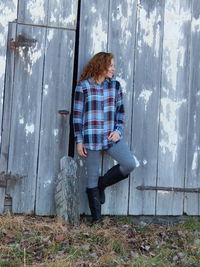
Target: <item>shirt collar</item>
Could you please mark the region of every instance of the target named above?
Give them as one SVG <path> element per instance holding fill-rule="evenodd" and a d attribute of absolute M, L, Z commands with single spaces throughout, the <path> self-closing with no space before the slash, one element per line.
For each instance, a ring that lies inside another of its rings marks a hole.
<path fill-rule="evenodd" d="M 92 84 L 97 84 L 94 80 L 93 78 L 88 78 L 89 83 Z M 101 83 L 104 84 L 105 82 L 110 83 L 111 83 L 111 79 L 109 78 L 105 78 L 103 82 Z"/>

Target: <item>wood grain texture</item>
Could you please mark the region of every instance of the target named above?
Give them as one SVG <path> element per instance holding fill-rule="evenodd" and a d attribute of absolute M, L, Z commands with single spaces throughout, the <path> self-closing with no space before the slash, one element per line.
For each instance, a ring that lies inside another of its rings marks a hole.
<path fill-rule="evenodd" d="M 1 145 L 0 164 L 0 172 L 5 171 L 3 172 L 7 172 L 8 162 L 9 139 L 10 133 L 10 123 L 12 103 L 13 84 L 14 68 L 14 51 L 10 49 L 7 49 L 6 60 L 6 72 L 7 74 L 5 78 L 5 87 L 4 100 L 2 104 L 4 104 L 3 113 L 2 127 L 1 134 Z M 8 28 L 8 40 L 11 38 L 15 39 L 16 33 L 16 23 L 9 23 Z M 2 214 L 4 210 L 5 188 L 0 188 L 0 214 Z"/>
<path fill-rule="evenodd" d="M 163 16 L 164 8 L 164 0 L 154 1 L 142 0 L 138 6 L 137 23 L 137 43 L 135 55 L 134 95 L 134 99 L 132 104 L 133 108 L 133 123 L 131 135 L 132 139 L 132 145 L 140 163 L 140 165 L 132 175 L 133 177 L 130 184 L 130 199 L 129 214 L 146 214 L 151 215 L 155 214 L 155 199 L 156 195 L 155 191 L 140 191 L 136 189 L 137 186 L 142 185 L 156 185 L 157 167 L 158 133 L 158 128 L 160 89 L 161 63 L 162 51 Z"/>
<path fill-rule="evenodd" d="M 133 0 L 129 1 L 112 0 L 110 1 L 109 16 L 108 46 L 108 51 L 113 53 L 115 57 L 116 79 L 120 82 L 123 92 L 125 111 L 125 127 L 123 137 L 130 147 L 131 139 L 130 135 L 132 123 L 132 110 L 133 88 L 133 79 L 135 42 L 136 18 L 136 7 L 137 1 Z M 128 209 L 129 189 L 129 178 L 118 184 L 112 186 L 106 189 L 106 202 L 103 206 L 102 210 L 104 214 L 127 214 Z M 112 158 L 104 153 L 103 166 L 102 172 L 103 174 L 116 163 Z"/>
<path fill-rule="evenodd" d="M 30 24 L 34 24 L 47 25 L 48 17 L 48 4 L 50 0 L 46 1 L 47 0 L 21 0 L 19 1 L 18 10 L 18 22 L 23 23 Z"/>
<path fill-rule="evenodd" d="M 92 56 L 98 52 L 103 51 L 107 51 L 107 46 L 108 24 L 108 20 L 109 0 L 104 1 L 104 4 L 96 0 L 95 1 L 89 0 L 82 0 L 81 3 L 80 29 L 79 43 L 78 78 L 79 78 L 82 72 L 85 65 Z M 86 186 L 87 182 L 87 174 L 84 165 L 84 159 L 80 159 L 76 154 L 76 158 L 78 166 L 78 175 L 80 183 L 79 185 L 80 191 L 80 212 L 83 213 L 90 214 L 87 198 L 85 191 Z M 100 165 L 99 173 L 101 170 L 101 163 Z"/>
<path fill-rule="evenodd" d="M 76 28 L 77 16 L 78 0 L 61 0 L 57 1 L 53 0 L 20 0 L 19 3 L 18 22 L 23 23 L 29 24 L 33 24 L 59 27 Z"/>
<path fill-rule="evenodd" d="M 200 37 L 199 33 L 200 31 L 200 2 L 197 0 L 193 0 L 192 18 L 191 31 L 191 41 L 190 64 L 190 89 L 188 101 L 188 127 L 187 140 L 186 161 L 186 165 L 185 186 L 191 188 L 195 188 L 200 187 L 200 130 L 200 90 L 199 86 L 200 82 L 200 55 L 199 51 Z M 189 215 L 200 215 L 200 193 L 196 194 L 186 193 L 184 200 L 184 212 Z"/>
<path fill-rule="evenodd" d="M 15 67 L 13 95 L 12 112 L 10 135 L 10 140 L 8 166 L 8 171 L 10 171 L 14 174 L 19 174 L 27 177 L 19 181 L 15 182 L 10 182 L 8 186 L 8 193 L 12 196 L 13 212 L 18 213 L 24 212 L 27 213 L 34 213 L 37 167 L 39 136 L 39 134 L 41 99 L 42 77 L 43 71 L 44 47 L 45 35 L 45 29 L 36 27 L 19 25 L 17 27 L 17 35 L 22 35 L 28 38 L 32 38 L 37 40 L 35 47 L 30 48 L 20 47 L 18 51 L 15 54 Z"/>
<path fill-rule="evenodd" d="M 40 138 L 38 172 L 37 184 L 36 201 L 36 214 L 41 215 L 50 215 L 55 214 L 55 204 L 54 199 L 55 181 L 60 170 L 59 163 L 61 158 L 68 153 L 69 131 L 69 115 L 62 115 L 58 113 L 58 110 L 68 109 L 70 112 L 71 108 L 71 92 L 73 72 L 74 55 L 75 33 L 74 31 L 61 30 L 55 29 L 47 29 L 47 34 L 45 58 L 43 85 L 42 110 L 41 117 Z M 59 47 L 58 44 L 58 39 L 59 41 Z"/>
<path fill-rule="evenodd" d="M 16 0 L 9 0 L 5 1 L 1 1 L 0 8 L 0 148 L 4 154 L 3 149 L 5 149 L 1 146 L 3 137 L 2 135 L 3 125 L 3 107 L 5 102 L 4 93 L 5 83 L 5 79 L 6 61 L 12 64 L 12 61 L 9 54 L 7 55 L 7 38 L 9 38 L 13 33 L 9 35 L 8 34 L 9 29 L 8 24 L 9 21 L 14 21 L 17 17 L 17 5 L 18 1 Z M 3 211 L 4 202 L 5 194 L 5 189 L 0 188 L 0 215 Z M 0 165 L 0 169 L 4 170 L 8 167 L 2 162 Z M 9 59 L 6 58 L 6 54 L 8 57 Z M 1 163 L 1 159 L 0 158 L 0 163 Z M 10 67 L 13 68 L 13 66 Z"/>
<path fill-rule="evenodd" d="M 187 33 L 190 32 L 191 14 L 191 2 L 186 0 L 182 1 L 176 0 L 177 1 L 165 0 L 165 7 L 164 28 L 163 51 L 162 76 L 160 111 L 160 117 L 158 163 L 158 175 L 157 186 L 184 187 L 184 180 L 185 152 L 185 147 L 187 127 L 187 103 L 189 82 L 189 56 L 190 34 Z M 181 215 L 183 212 L 183 193 L 163 192 L 157 192 L 156 209 L 156 215 Z"/>
<path fill-rule="evenodd" d="M 49 0 L 48 11 L 48 20 L 47 25 L 51 26 L 64 27 L 71 28 L 75 28 L 76 26 L 77 18 L 78 0 L 61 0 L 57 1 L 53 0 Z"/>

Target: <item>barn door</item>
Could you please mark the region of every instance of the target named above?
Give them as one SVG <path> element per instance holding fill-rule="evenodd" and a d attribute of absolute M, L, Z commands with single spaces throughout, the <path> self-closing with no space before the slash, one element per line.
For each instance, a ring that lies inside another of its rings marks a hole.
<path fill-rule="evenodd" d="M 11 176 L 7 180 L 6 193 L 12 200 L 12 211 L 16 213 L 34 213 L 42 215 L 49 215 L 55 213 L 54 200 L 54 192 L 55 182 L 59 169 L 59 162 L 60 158 L 68 153 L 69 119 L 69 115 L 67 111 L 70 111 L 74 55 L 75 31 L 60 28 L 48 27 L 43 27 L 31 25 L 11 23 L 10 27 L 7 63 L 12 62 L 13 66 L 7 65 L 3 125 L 1 159 L 1 171 L 11 172 Z M 65 114 L 60 114 L 58 110 L 65 110 Z"/>

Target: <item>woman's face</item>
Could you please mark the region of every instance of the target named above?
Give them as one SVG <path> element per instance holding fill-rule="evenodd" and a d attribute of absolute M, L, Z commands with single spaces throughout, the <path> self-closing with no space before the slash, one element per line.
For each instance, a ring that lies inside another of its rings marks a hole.
<path fill-rule="evenodd" d="M 115 59 L 111 59 L 111 62 L 108 68 L 108 71 L 105 72 L 105 78 L 112 78 L 115 71 L 114 60 Z"/>

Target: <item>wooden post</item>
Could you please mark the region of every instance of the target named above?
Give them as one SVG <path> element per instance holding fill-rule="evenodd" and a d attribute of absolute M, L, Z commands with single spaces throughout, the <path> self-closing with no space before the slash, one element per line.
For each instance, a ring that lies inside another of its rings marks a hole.
<path fill-rule="evenodd" d="M 60 165 L 61 171 L 58 175 L 58 177 L 56 185 L 55 195 L 56 209 L 56 214 L 63 219 L 69 223 L 75 225 L 79 225 L 80 220 L 79 203 L 79 198 L 78 179 L 76 175 L 77 168 L 77 164 L 76 163 L 71 157 L 65 156 L 60 160 Z"/>

